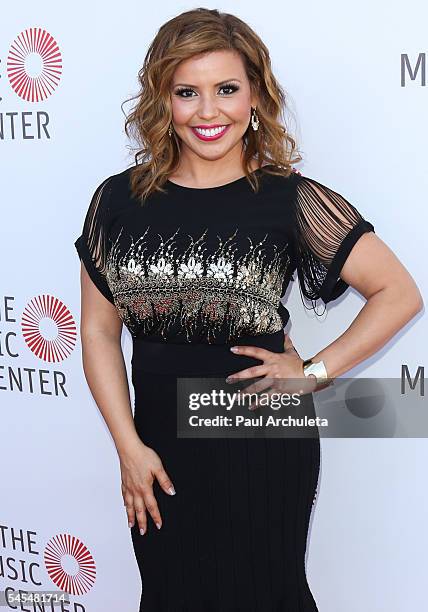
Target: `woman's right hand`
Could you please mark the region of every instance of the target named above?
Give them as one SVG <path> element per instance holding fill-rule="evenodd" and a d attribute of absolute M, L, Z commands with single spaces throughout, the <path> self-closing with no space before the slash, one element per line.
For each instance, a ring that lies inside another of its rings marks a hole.
<path fill-rule="evenodd" d="M 131 528 L 137 519 L 141 535 L 147 531 L 147 523 L 146 508 L 159 530 L 163 524 L 156 499 L 153 492 L 153 482 L 156 477 L 162 489 L 169 495 L 174 495 L 175 491 L 171 480 L 164 469 L 160 458 L 154 450 L 139 440 L 119 456 L 122 479 L 122 493 L 128 517 L 128 523 Z"/>

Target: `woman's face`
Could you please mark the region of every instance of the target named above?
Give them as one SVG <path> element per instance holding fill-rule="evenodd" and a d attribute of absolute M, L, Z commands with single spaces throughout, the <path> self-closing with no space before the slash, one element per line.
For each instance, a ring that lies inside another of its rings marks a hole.
<path fill-rule="evenodd" d="M 240 154 L 242 147 L 242 138 L 249 124 L 251 116 L 251 106 L 256 106 L 256 100 L 252 95 L 242 59 L 238 53 L 226 50 L 212 52 L 182 61 L 178 66 L 173 76 L 171 88 L 171 95 L 174 129 L 181 140 L 181 154 L 192 153 L 206 160 L 213 160 L 221 158 L 237 147 Z"/>

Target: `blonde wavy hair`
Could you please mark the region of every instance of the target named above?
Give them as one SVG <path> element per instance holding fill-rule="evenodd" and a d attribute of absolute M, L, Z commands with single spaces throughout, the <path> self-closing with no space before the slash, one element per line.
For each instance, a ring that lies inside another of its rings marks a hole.
<path fill-rule="evenodd" d="M 165 192 L 164 183 L 179 165 L 180 151 L 177 134 L 170 138 L 168 131 L 172 118 L 172 107 L 170 97 L 170 86 L 173 75 L 179 63 L 196 55 L 221 50 L 232 50 L 239 53 L 243 61 L 252 91 L 256 93 L 258 98 L 257 113 L 260 121 L 257 133 L 249 126 L 244 135 L 244 172 L 254 191 L 258 191 L 259 183 L 256 173 L 252 173 L 250 163 L 253 158 L 257 159 L 259 168 L 267 164 L 275 165 L 262 171 L 271 174 L 289 176 L 293 170 L 291 165 L 303 159 L 300 155 L 293 156 L 296 149 L 296 143 L 285 126 L 286 94 L 273 75 L 268 49 L 257 34 L 243 21 L 234 15 L 220 12 L 216 9 L 197 8 L 182 13 L 162 25 L 149 47 L 138 76 L 140 87 L 139 93 L 123 103 L 138 99 L 125 121 L 125 134 L 139 143 L 131 173 L 130 182 L 132 193 L 143 202 L 154 191 Z"/>

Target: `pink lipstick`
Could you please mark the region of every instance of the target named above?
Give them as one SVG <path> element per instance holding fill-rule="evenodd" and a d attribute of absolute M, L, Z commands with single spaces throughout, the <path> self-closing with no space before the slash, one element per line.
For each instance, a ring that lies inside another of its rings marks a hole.
<path fill-rule="evenodd" d="M 201 140 L 206 141 L 211 141 L 216 140 L 222 137 L 230 128 L 230 124 L 227 125 L 217 124 L 216 125 L 206 126 L 192 126 L 191 129 L 194 134 Z"/>

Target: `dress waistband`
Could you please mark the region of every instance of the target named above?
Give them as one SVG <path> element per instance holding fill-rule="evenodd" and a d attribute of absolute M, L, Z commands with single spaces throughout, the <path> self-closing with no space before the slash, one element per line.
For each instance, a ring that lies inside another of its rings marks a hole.
<path fill-rule="evenodd" d="M 142 337 L 133 339 L 132 370 L 137 371 L 143 371 L 157 373 L 174 374 L 180 376 L 191 375 L 230 374 L 255 365 L 259 365 L 263 362 L 253 357 L 235 354 L 230 351 L 230 347 L 236 345 L 256 346 L 274 352 L 280 353 L 284 351 L 284 330 L 269 334 L 263 334 L 255 336 L 248 335 L 242 336 L 233 343 L 227 344 L 175 343 L 166 341 L 160 342 L 149 341 Z"/>

